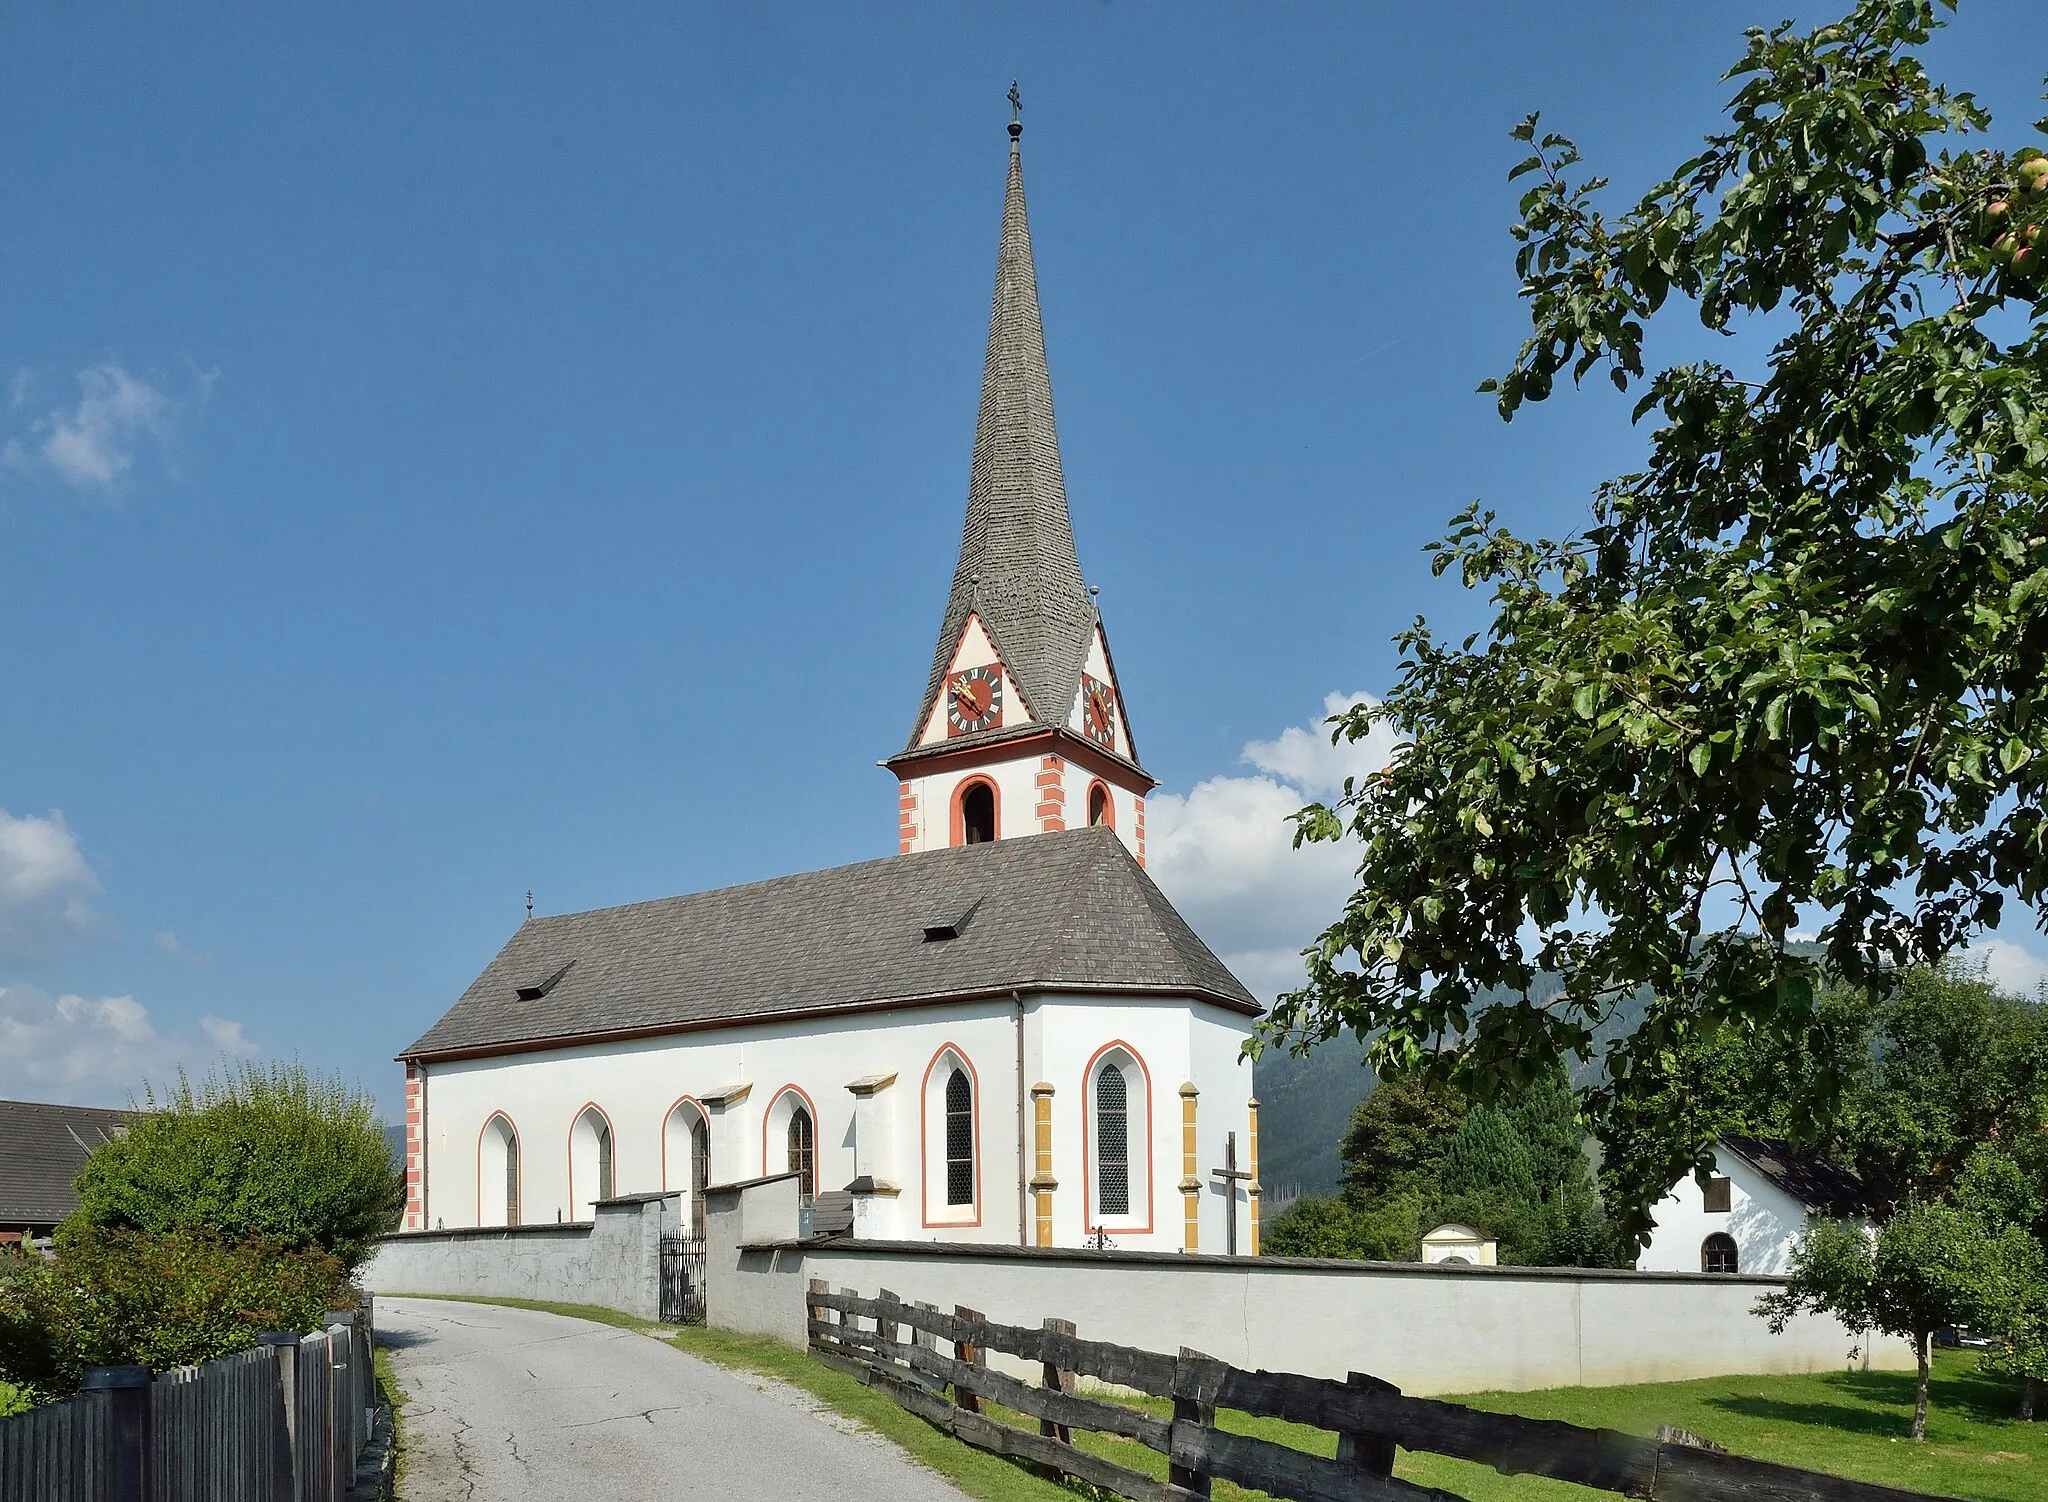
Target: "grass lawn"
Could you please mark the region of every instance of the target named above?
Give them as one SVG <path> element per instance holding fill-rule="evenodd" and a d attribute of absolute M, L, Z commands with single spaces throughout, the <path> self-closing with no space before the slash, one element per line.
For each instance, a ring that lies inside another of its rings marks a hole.
<path fill-rule="evenodd" d="M 2023 1424 L 2013 1419 L 2019 1384 L 1979 1373 L 1972 1352 L 1937 1351 L 1927 1443 L 1909 1442 L 1912 1374 L 1835 1372 L 1803 1376 L 1725 1377 L 1673 1383 L 1463 1395 L 1454 1399 L 1472 1407 L 1644 1434 L 1671 1423 L 1749 1456 L 1919 1491 L 1992 1502 L 2048 1502 L 2048 1424 Z M 670 1339 L 680 1350 L 723 1365 L 759 1372 L 793 1384 L 891 1439 L 922 1462 L 983 1502 L 1069 1502 L 1078 1494 L 940 1434 L 882 1394 L 774 1340 L 688 1327 Z M 1483 1465 L 1403 1451 L 1395 1474 L 1479 1502 L 1584 1502 L 1611 1495 L 1538 1478 L 1501 1476 Z M 1335 1437 L 1322 1431 L 1225 1412 L 1220 1426 L 1328 1455 L 1334 1453 Z M 1076 1432 L 1077 1443 L 1120 1464 L 1164 1478 L 1165 1459 L 1134 1441 Z M 480 1298 L 642 1330 L 659 1328 L 633 1316 L 581 1306 Z M 1218 1481 L 1219 1500 L 1259 1496 Z M 991 1415 L 1023 1428 L 1036 1421 L 994 1408 Z M 1166 1400 L 1144 1400 L 1144 1406 L 1163 1415 L 1171 1411 Z"/>

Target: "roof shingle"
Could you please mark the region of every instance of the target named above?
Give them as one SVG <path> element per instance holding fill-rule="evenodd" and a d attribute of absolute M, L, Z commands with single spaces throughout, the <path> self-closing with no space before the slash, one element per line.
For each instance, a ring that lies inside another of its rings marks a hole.
<path fill-rule="evenodd" d="M 525 922 L 451 1009 L 400 1058 L 512 1051 L 593 1036 L 660 1032 L 1027 990 L 1188 996 L 1254 1015 L 1261 1006 L 1178 914 L 1111 829 L 1101 826 L 898 856 L 724 889 Z M 973 909 L 958 938 L 926 940 L 925 929 L 957 919 Z M 560 972 L 546 993 L 523 1001 L 518 992 Z"/>
<path fill-rule="evenodd" d="M 0 1101 L 0 1229 L 54 1225 L 78 1206 L 74 1182 L 92 1148 L 107 1139 L 127 1121 L 127 1111 L 29 1102 Z"/>

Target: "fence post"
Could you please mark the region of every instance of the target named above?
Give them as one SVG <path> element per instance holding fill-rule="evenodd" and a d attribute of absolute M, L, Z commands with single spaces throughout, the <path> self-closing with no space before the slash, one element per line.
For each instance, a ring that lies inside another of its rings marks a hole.
<path fill-rule="evenodd" d="M 329 1449 L 334 1458 L 334 1482 L 337 1493 L 353 1491 L 355 1463 L 360 1446 L 361 1407 L 357 1395 L 355 1332 L 355 1318 L 351 1311 L 339 1311 L 328 1314 L 322 1324 L 329 1334 L 330 1377 L 328 1422 L 332 1441 Z"/>
<path fill-rule="evenodd" d="M 271 1469 L 273 1496 L 286 1502 L 297 1497 L 297 1478 L 300 1471 L 297 1434 L 298 1426 L 297 1378 L 300 1335 L 287 1331 L 268 1331 L 257 1335 L 257 1346 L 269 1349 L 276 1373 L 280 1403 L 281 1431 L 274 1429 L 273 1465 Z"/>
<path fill-rule="evenodd" d="M 832 1321 L 832 1314 L 825 1306 L 815 1303 L 807 1296 L 806 1303 L 807 1325 L 806 1346 L 816 1348 L 824 1348 L 819 1333 L 809 1328 L 809 1322 L 828 1323 Z M 820 1278 L 810 1278 L 808 1282 L 808 1295 L 822 1295 L 830 1292 L 829 1283 Z"/>
<path fill-rule="evenodd" d="M 1072 1396 L 1076 1387 L 1076 1377 L 1073 1371 L 1061 1368 L 1056 1362 L 1046 1361 L 1043 1365 L 1042 1382 L 1047 1390 Z M 1050 1420 L 1040 1420 L 1040 1434 L 1068 1444 L 1073 1443 L 1069 1425 Z M 1072 1321 L 1047 1316 L 1043 1321 L 1043 1328 L 1049 1333 L 1071 1337 L 1077 1336 L 1077 1325 Z"/>
<path fill-rule="evenodd" d="M 109 1455 L 110 1502 L 151 1502 L 154 1491 L 151 1413 L 152 1375 L 147 1368 L 133 1365 L 87 1367 L 81 1385 L 82 1390 L 107 1392 Z"/>
<path fill-rule="evenodd" d="M 898 1341 L 899 1325 L 890 1306 L 900 1305 L 901 1301 L 898 1295 L 886 1289 L 880 1289 L 877 1296 L 882 1312 L 876 1323 L 877 1345 L 874 1364 L 879 1367 L 894 1365 L 895 1359 L 894 1352 L 882 1349 L 883 1343 L 893 1345 Z"/>
<path fill-rule="evenodd" d="M 1196 1363 L 1211 1367 L 1217 1364 L 1200 1352 L 1181 1346 L 1176 1362 L 1173 1407 L 1173 1423 L 1177 1431 L 1183 1424 L 1213 1428 L 1215 1411 L 1213 1379 L 1203 1382 L 1194 1369 Z M 1169 1464 L 1169 1483 L 1195 1496 L 1205 1498 L 1213 1495 L 1210 1476 L 1191 1467 Z"/>
<path fill-rule="evenodd" d="M 955 1341 L 955 1358 L 964 1365 L 977 1366 L 984 1364 L 984 1355 L 973 1342 Z M 955 1406 L 964 1411 L 978 1414 L 982 1412 L 980 1396 L 955 1383 Z M 957 1320 L 979 1323 L 985 1318 L 982 1313 L 964 1306 L 955 1305 L 954 1315 Z"/>
<path fill-rule="evenodd" d="M 1338 1431 L 1337 1461 L 1369 1474 L 1383 1477 L 1391 1475 L 1396 1455 L 1396 1442 L 1388 1436 L 1370 1431 Z M 1351 1371 L 1347 1377 L 1347 1386 L 1398 1396 L 1400 1391 L 1398 1386 L 1366 1373 Z"/>

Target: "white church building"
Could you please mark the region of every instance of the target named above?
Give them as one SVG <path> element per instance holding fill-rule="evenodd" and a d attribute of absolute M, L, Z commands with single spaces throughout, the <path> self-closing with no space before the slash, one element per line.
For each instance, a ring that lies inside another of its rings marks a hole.
<path fill-rule="evenodd" d="M 1145 874 L 1145 797 L 1155 785 L 1139 761 L 1103 624 L 1079 566 L 1067 510 L 1014 123 L 999 255 L 965 527 L 939 640 L 907 743 L 888 763 L 898 794 L 898 854 L 856 865 L 524 923 L 444 1016 L 406 1050 L 408 1230 L 591 1220 L 596 1201 L 655 1191 L 681 1194 L 683 1225 L 701 1227 L 705 1187 L 795 1172 L 804 1196 L 851 1196 L 854 1235 L 895 1238 L 1257 1252 L 1257 1126 L 1251 1067 L 1238 1054 L 1261 1009 Z"/>

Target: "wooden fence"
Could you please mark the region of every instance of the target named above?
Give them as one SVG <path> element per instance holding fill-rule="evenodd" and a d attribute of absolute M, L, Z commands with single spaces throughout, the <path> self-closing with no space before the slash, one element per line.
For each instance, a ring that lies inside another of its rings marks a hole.
<path fill-rule="evenodd" d="M 1172 1356 L 1080 1338 L 1071 1323 L 1050 1318 L 1038 1329 L 997 1324 L 964 1307 L 948 1315 L 927 1304 L 907 1304 L 886 1289 L 869 1299 L 814 1279 L 809 1291 L 809 1345 L 818 1358 L 890 1393 L 900 1405 L 971 1445 L 1029 1463 L 1049 1475 L 1079 1478 L 1136 1502 L 1181 1502 L 1210 1496 L 1212 1477 L 1297 1502 L 1460 1502 L 1450 1495 L 1391 1476 L 1397 1448 L 1428 1451 L 1488 1465 L 1504 1474 L 1538 1475 L 1654 1502 L 1905 1502 L 1923 1495 L 1733 1455 L 1668 1427 L 1653 1438 L 1481 1411 L 1451 1403 L 1404 1396 L 1393 1385 L 1356 1371 L 1344 1382 L 1285 1373 L 1247 1372 L 1189 1349 Z M 1335 1460 L 1216 1426 L 1218 1408 L 1321 1428 L 1337 1436 Z M 1167 1481 L 1074 1446 L 1074 1428 L 1136 1440 L 1167 1458 Z M 1105 1398 L 1076 1394 L 1076 1375 L 1172 1401 L 1171 1421 Z M 1040 1386 L 991 1370 L 984 1359 L 991 1349 L 1043 1366 Z M 1038 1420 L 1037 1433 L 997 1421 L 984 1410 L 991 1402 Z"/>
<path fill-rule="evenodd" d="M 356 1491 L 359 1458 L 369 1443 L 376 1402 L 370 1306 L 353 1314 L 332 1316 L 326 1329 L 307 1335 L 267 1334 L 256 1349 L 154 1376 L 141 1367 L 92 1367 L 81 1393 L 0 1422 L 0 1502 L 351 1502 L 372 1493 Z"/>

